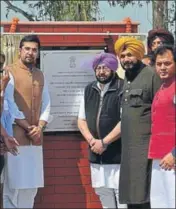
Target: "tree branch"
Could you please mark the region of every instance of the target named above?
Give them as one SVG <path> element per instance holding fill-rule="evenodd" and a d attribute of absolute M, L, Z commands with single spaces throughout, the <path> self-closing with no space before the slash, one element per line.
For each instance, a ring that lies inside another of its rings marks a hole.
<path fill-rule="evenodd" d="M 29 14 L 23 10 L 19 8 L 18 7 L 13 5 L 9 0 L 1 0 L 3 1 L 7 4 L 7 8 L 14 11 L 14 12 L 19 13 L 23 15 L 25 17 L 30 21 L 34 21 L 33 15 Z"/>

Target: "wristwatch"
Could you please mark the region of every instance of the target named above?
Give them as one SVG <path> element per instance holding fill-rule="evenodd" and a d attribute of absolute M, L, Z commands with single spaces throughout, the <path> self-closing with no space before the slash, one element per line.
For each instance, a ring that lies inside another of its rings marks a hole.
<path fill-rule="evenodd" d="M 109 144 L 105 144 L 103 140 L 104 139 L 101 139 L 102 145 L 104 149 L 108 149 L 107 148 Z"/>
<path fill-rule="evenodd" d="M 45 126 L 39 125 L 37 126 L 43 131 L 45 128 Z"/>

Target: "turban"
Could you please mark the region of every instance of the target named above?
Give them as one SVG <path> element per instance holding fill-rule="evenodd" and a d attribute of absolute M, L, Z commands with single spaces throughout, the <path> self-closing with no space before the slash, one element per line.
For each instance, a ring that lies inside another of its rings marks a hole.
<path fill-rule="evenodd" d="M 94 70 L 98 65 L 104 64 L 107 67 L 113 71 L 117 71 L 118 65 L 118 61 L 115 55 L 114 55 L 110 53 L 101 53 L 97 55 L 93 60 L 92 66 Z"/>
<path fill-rule="evenodd" d="M 162 41 L 164 44 L 173 45 L 174 45 L 174 38 L 172 34 L 173 33 L 171 33 L 168 31 L 164 29 L 152 29 L 154 30 L 150 30 L 148 33 L 148 38 L 147 43 L 148 41 L 148 47 L 151 49 L 152 42 L 157 38 L 155 37 L 159 37 Z"/>
<path fill-rule="evenodd" d="M 141 43 L 143 42 L 132 37 L 123 37 L 119 38 L 115 43 L 115 46 L 114 46 L 116 54 L 117 54 L 119 57 L 121 53 L 125 50 L 129 51 L 129 52 L 139 60 L 142 60 L 143 57 L 145 52 L 145 48 L 143 43 Z"/>

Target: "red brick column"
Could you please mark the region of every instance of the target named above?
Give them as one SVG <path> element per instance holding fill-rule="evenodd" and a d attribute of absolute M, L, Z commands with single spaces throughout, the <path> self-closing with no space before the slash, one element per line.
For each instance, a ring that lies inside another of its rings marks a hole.
<path fill-rule="evenodd" d="M 87 144 L 81 136 L 80 134 L 63 134 L 65 135 L 53 136 L 44 136 L 44 161 L 45 183 L 45 187 L 39 190 L 38 194 L 35 201 L 35 208 L 101 208 L 99 200 L 91 186 L 90 172 L 89 163 L 87 159 L 88 155 Z"/>

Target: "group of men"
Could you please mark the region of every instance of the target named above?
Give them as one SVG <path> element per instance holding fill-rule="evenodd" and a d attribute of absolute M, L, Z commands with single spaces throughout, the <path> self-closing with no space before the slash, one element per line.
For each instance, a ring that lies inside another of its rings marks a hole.
<path fill-rule="evenodd" d="M 1 173 L 4 166 L 3 177 L 3 208 L 33 208 L 34 203 L 34 199 L 37 193 L 37 189 L 44 186 L 43 165 L 42 134 L 42 130 L 46 125 L 49 118 L 50 110 L 50 99 L 46 82 L 43 74 L 40 70 L 36 68 L 36 60 L 39 54 L 40 46 L 40 41 L 36 35 L 24 36 L 20 43 L 19 50 L 19 60 L 11 65 L 4 67 L 5 57 L 2 52 L 0 56 L 1 66 L 1 112 L 1 142 L 0 169 Z"/>
<path fill-rule="evenodd" d="M 168 208 L 175 208 L 175 144 L 176 124 L 175 120 L 176 100 L 175 84 L 176 66 L 176 52 L 174 48 L 174 38 L 170 32 L 161 29 L 149 31 L 148 44 L 150 51 L 148 55 L 148 62 L 144 61 L 145 48 L 142 42 L 132 37 L 123 37 L 118 39 L 115 43 L 114 48 L 116 56 L 109 53 L 103 53 L 96 56 L 92 63 L 92 67 L 95 72 L 96 80 L 86 86 L 80 107 L 78 119 L 78 126 L 80 131 L 89 145 L 89 157 L 91 173 L 92 185 L 100 199 L 103 208 L 128 208 L 133 209 Z M 115 72 L 118 65 L 119 65 L 118 60 L 125 71 L 125 78 L 123 82 Z"/>
<path fill-rule="evenodd" d="M 115 55 L 110 53 L 102 53 L 97 55 L 92 62 L 92 68 L 95 73 L 96 80 L 86 86 L 78 115 L 78 128 L 88 143 L 92 185 L 100 199 L 103 208 L 127 208 L 132 209 L 169 208 L 175 208 L 175 119 L 176 97 L 175 89 L 176 53 L 173 46 L 174 40 L 171 33 L 161 30 L 154 30 L 149 33 L 148 45 L 151 49 L 148 62 L 144 61 L 145 48 L 142 42 L 132 37 L 123 37 L 118 39 L 114 46 Z M 3 208 L 33 208 L 35 196 L 39 187 L 43 187 L 43 171 L 42 132 L 48 121 L 50 112 L 50 99 L 46 82 L 43 73 L 35 67 L 40 48 L 40 42 L 36 34 L 23 37 L 19 47 L 19 60 L 11 65 L 4 67 L 5 57 L 2 53 L 0 57 L 1 65 L 1 87 L 0 91 L 1 101 L 1 139 L 0 172 L 4 166 Z M 125 80 L 119 77 L 117 71 L 120 64 L 125 72 Z"/>

